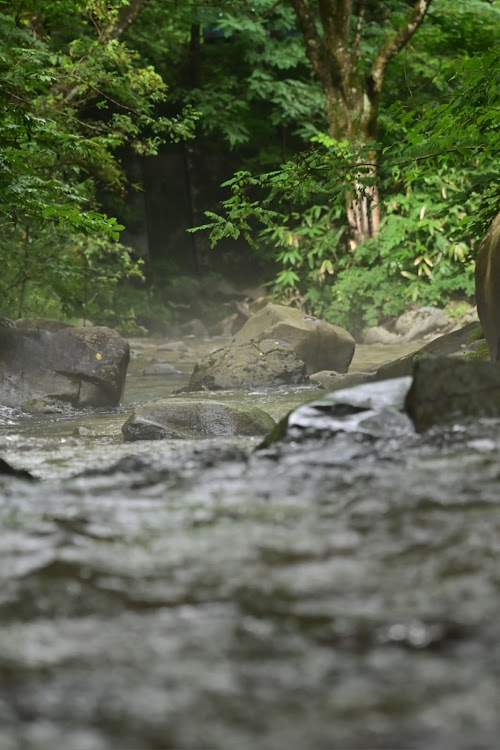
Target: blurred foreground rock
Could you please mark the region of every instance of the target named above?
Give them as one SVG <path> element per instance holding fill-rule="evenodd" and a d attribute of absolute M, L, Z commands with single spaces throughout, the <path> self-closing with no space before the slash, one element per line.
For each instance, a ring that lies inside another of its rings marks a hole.
<path fill-rule="evenodd" d="M 471 418 L 500 418 L 500 366 L 492 362 L 441 357 L 428 357 L 417 361 L 414 368 L 413 381 L 406 400 L 406 409 L 418 431 L 427 429 L 434 425 L 451 422 L 462 422 Z"/>
<path fill-rule="evenodd" d="M 500 366 L 493 362 L 472 359 L 426 355 L 414 363 L 412 375 L 367 382 L 353 387 L 336 390 L 297 408 L 281 421 L 262 444 L 266 446 L 282 439 L 295 441 L 320 435 L 325 437 L 343 433 L 354 433 L 376 437 L 396 437 L 416 431 L 421 432 L 435 426 L 454 424 L 465 425 L 483 418 L 500 418 Z"/>

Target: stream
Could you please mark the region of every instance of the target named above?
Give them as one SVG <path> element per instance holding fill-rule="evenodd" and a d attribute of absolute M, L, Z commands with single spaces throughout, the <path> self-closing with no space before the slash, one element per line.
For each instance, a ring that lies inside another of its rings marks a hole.
<path fill-rule="evenodd" d="M 16 467 L 30 470 L 40 481 L 0 476 L 0 750 L 325 750 L 413 749 L 424 750 L 486 750 L 497 746 L 500 729 L 500 421 L 491 419 L 415 433 L 410 424 L 377 418 L 364 432 L 309 429 L 262 449 L 258 438 L 123 443 L 120 429 L 134 404 L 171 393 L 186 384 L 198 355 L 215 347 L 213 341 L 187 341 L 187 353 L 158 352 L 158 342 L 136 339 L 122 406 L 117 409 L 61 415 L 26 415 L 0 406 L 0 456 Z M 239 400 L 259 406 L 278 420 L 291 409 L 325 393 L 311 386 L 238 394 Z M 358 347 L 351 371 L 368 369 L 420 346 L 416 341 L 411 347 Z M 143 376 L 144 365 L 157 357 L 174 364 L 178 374 Z M 202 393 L 203 398 L 235 398 L 235 393 Z"/>

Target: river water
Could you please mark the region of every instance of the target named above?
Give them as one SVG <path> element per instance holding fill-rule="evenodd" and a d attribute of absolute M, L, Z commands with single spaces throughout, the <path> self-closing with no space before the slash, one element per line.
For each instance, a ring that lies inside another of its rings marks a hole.
<path fill-rule="evenodd" d="M 0 411 L 0 456 L 40 477 L 39 482 L 0 477 L 0 749 L 5 750 L 102 750 L 133 749 L 308 750 L 394 748 L 437 750 L 496 748 L 500 731 L 500 422 L 490 419 L 416 434 L 409 423 L 375 418 L 364 431 L 307 430 L 262 450 L 255 439 L 123 443 L 120 431 L 133 403 L 173 391 L 186 377 L 141 378 L 139 359 L 133 362 L 122 408 L 67 416 L 25 416 L 5 408 Z M 302 388 L 240 395 L 279 417 L 295 405 L 319 396 L 321 392 Z M 385 350 L 359 351 L 355 369 L 383 360 Z"/>

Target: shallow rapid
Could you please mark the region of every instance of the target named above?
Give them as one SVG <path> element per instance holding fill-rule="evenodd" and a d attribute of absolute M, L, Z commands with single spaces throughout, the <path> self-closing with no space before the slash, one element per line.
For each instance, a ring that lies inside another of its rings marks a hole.
<path fill-rule="evenodd" d="M 257 439 L 122 443 L 120 432 L 130 401 L 116 411 L 49 418 L 0 409 L 0 455 L 40 478 L 39 482 L 0 477 L 0 747 L 4 750 L 98 750 L 152 748 L 299 750 L 391 748 L 442 750 L 495 747 L 500 730 L 498 703 L 500 680 L 500 421 L 482 420 L 416 434 L 409 421 L 376 415 L 362 430 L 332 430 L 303 422 L 283 440 L 259 450 Z M 306 390 L 244 395 L 260 405 L 273 404 L 275 417 L 319 394 Z"/>

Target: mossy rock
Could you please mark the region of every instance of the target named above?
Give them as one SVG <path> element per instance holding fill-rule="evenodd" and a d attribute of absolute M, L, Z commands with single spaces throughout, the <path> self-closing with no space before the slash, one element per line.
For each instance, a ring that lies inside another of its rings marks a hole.
<path fill-rule="evenodd" d="M 128 441 L 163 439 L 195 439 L 219 436 L 252 436 L 265 435 L 274 429 L 276 423 L 271 416 L 259 408 L 247 405 L 226 403 L 210 400 L 198 400 L 167 398 L 144 404 L 136 408 L 122 428 L 124 439 Z"/>

